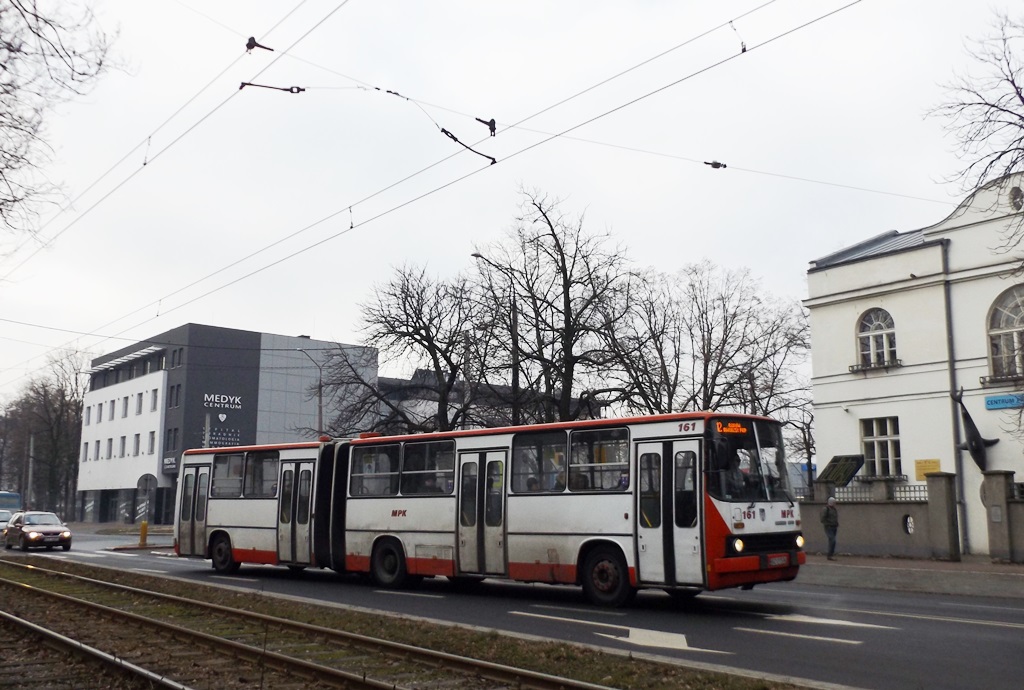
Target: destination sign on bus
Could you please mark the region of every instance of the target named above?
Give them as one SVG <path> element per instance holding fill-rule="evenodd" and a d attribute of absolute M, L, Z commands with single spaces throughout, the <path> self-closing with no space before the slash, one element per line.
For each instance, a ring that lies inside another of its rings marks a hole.
<path fill-rule="evenodd" d="M 716 432 L 724 434 L 748 434 L 748 427 L 738 421 L 716 421 Z"/>

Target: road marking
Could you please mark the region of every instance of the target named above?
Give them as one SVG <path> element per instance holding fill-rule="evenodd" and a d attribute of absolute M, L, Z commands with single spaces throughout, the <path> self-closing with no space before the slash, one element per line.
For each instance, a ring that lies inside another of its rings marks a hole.
<path fill-rule="evenodd" d="M 248 578 L 235 576 L 221 575 L 211 575 L 210 577 L 214 579 L 224 580 L 230 582 L 245 582 L 258 583 L 262 580 L 255 578 Z"/>
<path fill-rule="evenodd" d="M 597 610 L 590 608 L 568 607 L 549 605 L 544 605 L 536 604 L 530 606 L 533 608 L 548 610 L 563 611 L 574 613 L 578 613 L 590 615 L 596 614 L 600 615 L 622 617 L 628 615 L 626 612 L 617 611 Z"/>
<path fill-rule="evenodd" d="M 829 619 L 803 615 L 799 614 L 792 614 L 778 615 L 766 614 L 764 617 L 768 620 L 776 621 L 828 625 L 894 630 L 899 628 L 888 626 L 861 623 L 836 619 Z"/>
<path fill-rule="evenodd" d="M 99 552 L 95 552 L 83 551 L 79 550 L 74 552 L 74 557 L 97 558 L 105 558 L 108 554 Z M 66 558 L 67 556 L 63 556 Z"/>
<path fill-rule="evenodd" d="M 617 634 L 594 632 L 597 636 L 620 641 L 643 647 L 650 647 L 730 655 L 733 653 L 717 650 L 698 648 L 689 646 L 685 635 L 681 634 L 650 630 L 576 619 L 559 617 L 527 612 L 511 611 L 511 615 L 516 615 L 578 624 L 621 631 Z M 620 634 L 624 631 L 625 635 Z"/>
<path fill-rule="evenodd" d="M 862 641 L 833 638 L 776 631 L 756 629 L 740 627 L 735 627 L 734 630 L 739 631 L 801 639 L 856 645 L 862 644 Z"/>
<path fill-rule="evenodd" d="M 167 574 L 168 571 L 164 570 L 153 569 L 145 568 L 132 568 L 133 571 L 160 574 Z"/>
<path fill-rule="evenodd" d="M 123 557 L 129 557 L 134 558 L 138 557 L 138 553 L 133 553 L 114 551 L 110 551 L 106 553 L 109 555 Z"/>
<path fill-rule="evenodd" d="M 408 592 L 392 590 L 378 590 L 374 590 L 375 593 L 382 594 L 388 594 L 392 595 L 413 597 L 435 599 L 442 599 L 446 598 L 445 595 L 430 594 L 413 592 Z"/>

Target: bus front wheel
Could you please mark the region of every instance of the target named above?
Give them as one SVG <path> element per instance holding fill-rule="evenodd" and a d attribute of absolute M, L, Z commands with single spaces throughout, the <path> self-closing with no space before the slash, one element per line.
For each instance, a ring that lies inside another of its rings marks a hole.
<path fill-rule="evenodd" d="M 589 553 L 584 562 L 582 581 L 584 593 L 591 602 L 598 605 L 616 607 L 624 605 L 633 597 L 635 591 L 630 584 L 628 570 L 624 559 L 619 551 L 610 547 L 599 547 Z"/>
<path fill-rule="evenodd" d="M 218 573 L 225 574 L 232 574 L 237 572 L 241 565 L 233 559 L 232 549 L 230 540 L 228 536 L 221 534 L 214 538 L 211 548 L 211 558 L 213 567 Z"/>
<path fill-rule="evenodd" d="M 379 586 L 392 588 L 401 587 L 407 581 L 407 571 L 404 554 L 400 545 L 395 541 L 388 539 L 377 544 L 373 552 L 371 569 L 373 578 Z"/>

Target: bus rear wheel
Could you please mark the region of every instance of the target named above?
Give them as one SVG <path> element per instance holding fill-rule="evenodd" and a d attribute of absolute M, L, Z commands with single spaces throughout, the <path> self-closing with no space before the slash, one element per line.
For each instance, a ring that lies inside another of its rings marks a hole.
<path fill-rule="evenodd" d="M 232 549 L 230 539 L 227 535 L 222 534 L 215 537 L 211 547 L 211 558 L 213 567 L 218 573 L 225 574 L 232 574 L 237 572 L 241 565 L 233 559 Z"/>
<path fill-rule="evenodd" d="M 374 581 L 382 587 L 395 588 L 403 586 L 406 582 L 408 577 L 404 554 L 400 545 L 392 539 L 382 541 L 375 546 L 371 561 L 371 570 Z"/>
<path fill-rule="evenodd" d="M 628 570 L 624 559 L 618 550 L 608 547 L 599 547 L 588 554 L 584 562 L 582 578 L 583 589 L 588 600 L 597 605 L 615 607 L 623 606 L 635 595 L 635 591 L 630 584 Z"/>

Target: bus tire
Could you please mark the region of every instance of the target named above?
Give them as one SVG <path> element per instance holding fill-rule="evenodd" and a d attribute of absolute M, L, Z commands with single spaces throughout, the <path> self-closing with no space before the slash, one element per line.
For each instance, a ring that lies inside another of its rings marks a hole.
<path fill-rule="evenodd" d="M 629 581 L 628 569 L 625 561 L 618 549 L 607 546 L 600 546 L 588 553 L 583 563 L 582 584 L 585 595 L 591 603 L 602 606 L 617 607 L 624 605 L 636 594 Z"/>
<path fill-rule="evenodd" d="M 371 571 L 374 581 L 380 586 L 388 588 L 396 588 L 401 587 L 406 583 L 408 576 L 404 553 L 399 543 L 392 539 L 383 539 L 374 548 L 371 563 Z"/>
<path fill-rule="evenodd" d="M 210 551 L 213 568 L 220 574 L 234 574 L 239 570 L 240 564 L 233 559 L 232 549 L 230 539 L 226 534 L 219 534 L 212 540 Z"/>

